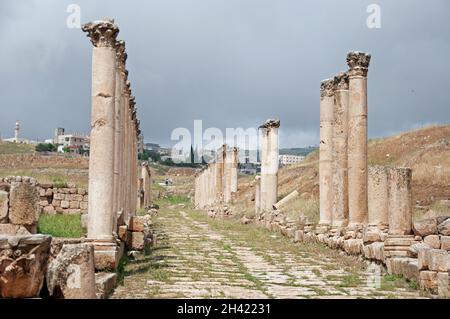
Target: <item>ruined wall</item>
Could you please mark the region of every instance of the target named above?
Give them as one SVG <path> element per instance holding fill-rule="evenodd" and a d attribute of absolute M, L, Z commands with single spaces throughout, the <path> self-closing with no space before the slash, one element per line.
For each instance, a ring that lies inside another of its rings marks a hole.
<path fill-rule="evenodd" d="M 50 167 L 55 168 L 68 168 L 87 169 L 89 164 L 89 158 L 85 157 L 77 156 L 67 156 L 62 154 L 60 155 L 54 154 L 50 155 L 30 154 L 7 154 L 3 155 L 0 155 L 0 168 L 5 169 L 31 169 L 46 168 Z"/>
<path fill-rule="evenodd" d="M 87 212 L 88 206 L 88 193 L 86 189 L 82 188 L 78 188 L 73 185 L 67 185 L 71 187 L 58 188 L 53 184 L 42 184 L 38 186 L 40 200 L 39 201 L 40 213 L 59 214 L 74 214 Z"/>

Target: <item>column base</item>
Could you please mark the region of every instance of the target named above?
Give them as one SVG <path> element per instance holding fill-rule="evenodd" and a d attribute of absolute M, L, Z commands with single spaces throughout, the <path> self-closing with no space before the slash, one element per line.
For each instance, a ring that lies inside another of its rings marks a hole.
<path fill-rule="evenodd" d="M 388 235 L 384 243 L 384 248 L 385 258 L 394 257 L 414 257 L 413 253 L 409 250 L 410 246 L 416 242 L 414 239 L 415 235 Z"/>
<path fill-rule="evenodd" d="M 120 245 L 115 242 L 109 242 L 93 240 L 92 241 L 88 240 L 88 242 L 94 246 L 94 264 L 96 271 L 112 270 L 116 270 L 120 260 L 124 253 L 124 243 L 120 241 Z"/>

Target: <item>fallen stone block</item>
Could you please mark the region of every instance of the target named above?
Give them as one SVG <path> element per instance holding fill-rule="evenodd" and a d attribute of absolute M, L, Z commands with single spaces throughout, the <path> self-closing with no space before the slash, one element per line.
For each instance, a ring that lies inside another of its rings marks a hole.
<path fill-rule="evenodd" d="M 13 236 L 0 236 L 0 298 L 32 298 L 38 296 L 43 285 L 45 275 L 50 251 L 51 236 L 43 235 L 37 235 Z"/>
<path fill-rule="evenodd" d="M 12 182 L 9 198 L 9 222 L 16 225 L 30 226 L 35 225 L 37 221 L 36 218 L 38 215 L 40 210 L 39 203 L 39 194 L 36 186 L 32 184 L 23 182 Z"/>
<path fill-rule="evenodd" d="M 431 249 L 429 252 L 429 261 L 428 268 L 433 271 L 442 272 L 446 272 L 450 270 L 450 255 L 447 251 L 438 249 Z"/>
<path fill-rule="evenodd" d="M 424 249 L 430 249 L 432 248 L 428 245 L 424 243 L 420 242 L 419 242 L 410 246 L 409 249 L 411 253 L 412 257 L 413 257 L 417 258 L 418 256 L 419 251 L 423 250 Z"/>
<path fill-rule="evenodd" d="M 135 232 L 142 232 L 146 230 L 147 228 L 147 226 L 144 218 L 140 216 L 132 216 L 130 219 L 128 227 L 130 231 Z"/>
<path fill-rule="evenodd" d="M 429 235 L 424 237 L 424 243 L 430 246 L 431 248 L 436 249 L 440 249 L 441 245 L 440 236 L 438 235 Z"/>
<path fill-rule="evenodd" d="M 296 230 L 294 236 L 294 242 L 296 243 L 298 242 L 302 242 L 303 241 L 304 233 L 302 230 Z"/>
<path fill-rule="evenodd" d="M 441 248 L 442 250 L 446 250 L 449 251 L 450 249 L 450 236 L 441 236 Z"/>
<path fill-rule="evenodd" d="M 421 271 L 419 277 L 419 284 L 421 288 L 435 294 L 437 293 L 437 272 L 433 271 Z"/>
<path fill-rule="evenodd" d="M 113 291 L 117 284 L 117 275 L 114 273 L 101 272 L 95 274 L 96 294 L 98 299 L 106 299 Z"/>
<path fill-rule="evenodd" d="M 351 255 L 355 255 L 362 254 L 364 245 L 362 239 L 349 239 L 344 241 L 344 251 Z"/>
<path fill-rule="evenodd" d="M 438 296 L 441 298 L 450 298 L 450 285 L 449 272 L 439 272 L 437 275 Z"/>
<path fill-rule="evenodd" d="M 449 219 L 447 219 L 438 225 L 438 230 L 439 234 L 446 236 L 450 236 L 450 218 L 446 217 Z"/>
<path fill-rule="evenodd" d="M 145 243 L 146 235 L 142 232 L 134 232 L 128 231 L 128 235 L 127 248 L 131 250 L 144 250 L 145 248 Z"/>
<path fill-rule="evenodd" d="M 423 220 L 413 222 L 413 230 L 414 234 L 423 237 L 430 235 L 433 235 L 438 234 L 437 223 L 436 219 L 435 218 L 432 218 Z"/>
<path fill-rule="evenodd" d="M 5 224 L 9 222 L 8 216 L 9 202 L 9 196 L 8 192 L 1 190 L 0 191 L 0 224 Z"/>
<path fill-rule="evenodd" d="M 429 253 L 431 249 L 432 248 L 424 248 L 419 250 L 418 251 L 418 264 L 419 270 L 427 270 L 429 265 Z"/>
<path fill-rule="evenodd" d="M 94 249 L 92 245 L 88 244 L 70 244 L 63 246 L 60 252 L 57 256 L 50 264 L 47 273 L 47 285 L 50 295 L 56 298 L 71 299 L 96 299 L 96 293 L 94 259 Z"/>

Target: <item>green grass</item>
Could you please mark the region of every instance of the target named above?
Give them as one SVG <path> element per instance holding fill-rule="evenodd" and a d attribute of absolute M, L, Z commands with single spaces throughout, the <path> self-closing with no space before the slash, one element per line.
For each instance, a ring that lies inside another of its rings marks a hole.
<path fill-rule="evenodd" d="M 34 145 L 16 143 L 8 142 L 0 142 L 0 154 L 20 154 L 33 153 L 35 149 Z"/>
<path fill-rule="evenodd" d="M 42 214 L 39 219 L 38 224 L 38 233 L 44 234 L 48 234 L 57 237 L 78 238 L 83 237 L 84 233 L 85 233 L 81 225 L 81 214 L 61 215 L 56 215 Z"/>
<path fill-rule="evenodd" d="M 161 207 L 163 207 L 169 205 L 185 204 L 189 204 L 190 203 L 190 199 L 184 196 L 174 195 L 169 195 L 168 197 L 164 198 L 160 198 L 155 200 L 154 202 Z"/>

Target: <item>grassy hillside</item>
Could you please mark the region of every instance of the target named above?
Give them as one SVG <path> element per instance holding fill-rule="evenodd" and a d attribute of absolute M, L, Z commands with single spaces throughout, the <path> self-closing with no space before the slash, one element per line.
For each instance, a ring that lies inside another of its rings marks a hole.
<path fill-rule="evenodd" d="M 34 153 L 35 149 L 34 145 L 16 143 L 8 142 L 0 142 L 0 155 L 5 154 L 17 154 Z"/>
<path fill-rule="evenodd" d="M 416 218 L 435 215 L 450 214 L 450 208 L 440 203 L 442 199 L 450 199 L 450 125 L 443 126 L 433 126 L 407 132 L 394 136 L 369 141 L 369 165 L 387 165 L 409 167 L 413 168 L 413 193 L 414 213 Z M 308 155 L 303 163 L 283 168 L 279 171 L 279 198 L 283 197 L 294 190 L 298 190 L 301 196 L 285 210 L 295 216 L 301 212 L 313 220 L 317 220 L 319 211 L 318 202 L 319 193 L 318 172 L 318 164 L 319 154 L 317 150 Z M 250 201 L 254 195 L 254 188 L 251 177 L 242 177 L 239 182 L 240 186 L 236 201 L 241 203 L 236 205 L 236 211 L 252 215 L 254 202 Z"/>

